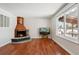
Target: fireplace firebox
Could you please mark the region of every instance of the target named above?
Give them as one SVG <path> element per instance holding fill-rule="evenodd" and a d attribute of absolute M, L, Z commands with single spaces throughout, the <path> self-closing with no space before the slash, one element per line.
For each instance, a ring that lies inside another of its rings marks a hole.
<path fill-rule="evenodd" d="M 17 37 L 25 37 L 26 35 L 26 30 L 24 31 L 19 31 L 15 30 L 16 35 L 14 36 Z"/>

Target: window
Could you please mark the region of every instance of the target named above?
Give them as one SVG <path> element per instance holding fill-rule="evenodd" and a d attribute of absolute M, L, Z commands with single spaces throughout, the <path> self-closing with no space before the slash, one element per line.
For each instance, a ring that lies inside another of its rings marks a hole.
<path fill-rule="evenodd" d="M 68 9 L 65 13 L 63 11 L 64 14 L 57 17 L 56 22 L 56 35 L 58 36 L 66 39 L 72 41 L 76 43 L 79 43 L 79 39 L 78 41 L 79 37 L 79 29 L 78 31 L 79 27 L 79 18 L 78 20 L 79 14 L 77 13 L 79 13 L 77 5 L 78 7 L 78 5 L 79 4 L 75 5 Z"/>
<path fill-rule="evenodd" d="M 9 17 L 2 15 L 0 15 L 0 27 L 9 27 Z"/>
<path fill-rule="evenodd" d="M 65 21 L 66 25 L 66 31 L 65 35 L 71 37 L 78 39 L 78 20 L 77 15 L 78 11 L 76 10 L 78 10 L 76 6 L 75 8 L 69 10 L 66 14 L 66 23 Z"/>
<path fill-rule="evenodd" d="M 56 28 L 57 26 L 56 32 L 57 30 L 56 34 L 60 35 L 64 35 L 64 16 L 60 16 L 58 17 L 56 23 L 57 21 Z"/>

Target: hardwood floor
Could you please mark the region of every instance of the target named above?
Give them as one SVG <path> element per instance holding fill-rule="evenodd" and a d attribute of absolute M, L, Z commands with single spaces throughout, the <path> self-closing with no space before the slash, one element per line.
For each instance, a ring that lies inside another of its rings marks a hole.
<path fill-rule="evenodd" d="M 52 40 L 50 39 L 33 39 L 32 41 L 18 44 L 8 44 L 0 48 L 0 55 L 68 55 L 70 54 L 63 49 L 57 44 Z"/>

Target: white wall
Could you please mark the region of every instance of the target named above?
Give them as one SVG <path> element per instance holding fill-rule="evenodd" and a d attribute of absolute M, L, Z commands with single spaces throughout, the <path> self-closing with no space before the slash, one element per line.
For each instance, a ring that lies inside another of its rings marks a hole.
<path fill-rule="evenodd" d="M 56 36 L 56 17 L 58 15 L 53 16 L 51 21 L 52 25 L 52 39 L 56 42 L 62 47 L 66 50 L 71 54 L 79 54 L 79 44 L 74 43 L 70 41 L 65 38 L 63 38 Z M 59 12 L 58 14 L 61 13 L 61 12 L 66 10 L 71 4 L 68 5 Z"/>
<path fill-rule="evenodd" d="M 0 27 L 0 47 L 5 45 L 6 44 L 11 42 L 11 38 L 13 37 L 13 33 L 14 25 L 15 21 L 14 20 L 15 17 L 13 15 L 6 11 L 2 9 L 0 9 L 0 14 L 7 16 L 11 17 L 10 18 L 10 26 L 8 27 Z"/>
<path fill-rule="evenodd" d="M 32 39 L 33 38 L 40 38 L 39 33 L 39 28 L 42 27 L 50 27 L 49 22 L 50 20 L 49 19 L 39 18 L 26 18 L 25 21 L 26 29 L 28 25 L 30 28 L 29 29 L 29 33 Z"/>

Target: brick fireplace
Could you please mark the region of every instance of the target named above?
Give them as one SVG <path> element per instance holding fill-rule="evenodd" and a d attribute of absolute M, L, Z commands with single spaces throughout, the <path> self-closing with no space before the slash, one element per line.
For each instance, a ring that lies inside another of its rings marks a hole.
<path fill-rule="evenodd" d="M 24 25 L 24 18 L 22 17 L 17 17 L 17 24 L 15 30 L 15 37 L 22 37 L 26 36 L 26 27 Z"/>
<path fill-rule="evenodd" d="M 17 22 L 14 33 L 15 33 L 14 36 L 15 36 L 12 40 L 12 42 L 18 42 L 23 41 L 29 39 L 30 39 L 30 37 L 28 32 L 27 25 L 25 28 L 24 23 L 24 18 L 22 17 L 17 17 Z"/>

